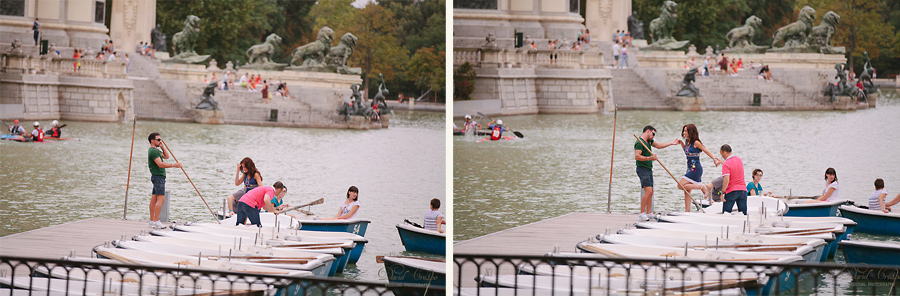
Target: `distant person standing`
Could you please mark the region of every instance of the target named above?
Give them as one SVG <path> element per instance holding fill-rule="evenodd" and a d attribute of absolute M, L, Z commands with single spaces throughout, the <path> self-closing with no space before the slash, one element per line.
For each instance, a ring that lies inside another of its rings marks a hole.
<path fill-rule="evenodd" d="M 613 44 L 612 49 L 613 54 L 614 58 L 614 68 L 618 68 L 619 64 L 619 62 L 621 47 L 620 47 L 618 42 L 617 42 Z"/>
<path fill-rule="evenodd" d="M 627 69 L 629 65 L 628 60 L 627 48 L 627 44 L 623 43 L 620 52 L 620 56 L 621 60 L 619 64 L 619 69 L 623 68 L 623 64 L 625 69 Z"/>
<path fill-rule="evenodd" d="M 734 205 L 736 203 L 740 212 L 747 216 L 747 195 L 744 178 L 743 162 L 740 158 L 732 154 L 732 148 L 727 144 L 723 144 L 720 149 L 720 154 L 725 160 L 722 169 L 724 191 L 725 193 L 723 208 L 723 212 L 731 213 Z"/>
<path fill-rule="evenodd" d="M 170 164 L 164 162 L 163 159 L 168 159 L 169 155 L 166 150 L 161 147 L 162 143 L 160 134 L 154 132 L 149 135 L 148 140 L 150 143 L 150 147 L 148 151 L 148 166 L 151 173 L 151 180 L 153 187 L 151 194 L 150 209 L 150 220 L 149 225 L 153 227 L 160 228 L 166 227 L 159 220 L 160 213 L 165 199 L 165 182 L 166 176 L 165 169 L 173 167 L 181 168 L 182 164 L 178 162 Z"/>
<path fill-rule="evenodd" d="M 39 44 L 40 35 L 41 31 L 41 25 L 38 18 L 36 18 L 33 24 L 33 26 L 32 28 L 35 42 L 35 46 Z"/>
<path fill-rule="evenodd" d="M 649 220 L 647 214 L 651 214 L 653 189 L 652 161 L 658 159 L 656 155 L 649 148 L 651 147 L 661 149 L 679 143 L 678 138 L 669 143 L 661 144 L 654 141 L 656 133 L 656 129 L 649 125 L 644 127 L 641 135 L 634 145 L 634 156 L 636 163 L 636 172 L 640 180 L 640 184 L 643 191 L 641 199 L 641 212 L 640 216 L 641 220 Z"/>
<path fill-rule="evenodd" d="M 444 233 L 444 231 L 441 227 L 441 224 L 445 224 L 444 220 L 444 216 L 442 212 L 437 210 L 440 209 L 441 203 L 439 199 L 435 198 L 430 201 L 430 209 L 425 213 L 424 218 L 424 229 Z"/>

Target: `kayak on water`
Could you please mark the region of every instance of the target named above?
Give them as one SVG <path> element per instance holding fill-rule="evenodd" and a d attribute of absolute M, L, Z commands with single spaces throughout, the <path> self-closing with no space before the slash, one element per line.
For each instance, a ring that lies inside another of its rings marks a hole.
<path fill-rule="evenodd" d="M 517 137 L 509 136 L 502 136 L 500 140 L 497 141 L 510 140 L 515 140 L 516 138 Z M 478 143 L 486 141 L 490 141 L 492 139 L 489 137 L 487 137 L 483 139 L 477 141 Z"/>
<path fill-rule="evenodd" d="M 475 132 L 475 135 L 482 136 L 486 136 L 490 135 L 491 131 L 487 130 L 479 130 Z M 461 130 L 454 130 L 453 135 L 456 136 L 460 136 L 465 135 L 465 132 Z"/>

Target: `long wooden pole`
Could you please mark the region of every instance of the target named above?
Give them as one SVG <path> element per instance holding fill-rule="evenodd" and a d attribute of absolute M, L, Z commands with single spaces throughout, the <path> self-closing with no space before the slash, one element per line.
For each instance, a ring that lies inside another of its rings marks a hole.
<path fill-rule="evenodd" d="M 657 157 L 657 162 L 663 167 L 670 176 L 678 185 L 678 187 L 684 191 L 687 196 L 691 199 L 693 203 L 701 212 L 705 213 L 705 212 L 696 200 L 693 199 L 693 198 L 687 191 L 684 187 L 679 184 L 677 179 L 671 173 L 662 163 Z M 633 135 L 641 144 L 644 148 L 650 151 L 649 147 L 636 135 Z"/>
<path fill-rule="evenodd" d="M 613 171 L 613 166 L 615 146 L 616 125 L 617 123 L 617 106 L 614 106 L 614 117 L 613 136 L 610 166 L 611 166 L 610 170 L 610 174 L 608 192 L 608 206 L 607 213 L 611 213 L 611 190 Z"/>
<path fill-rule="evenodd" d="M 128 195 L 130 183 L 130 173 L 132 165 L 133 149 L 135 135 L 136 127 L 136 116 L 133 120 L 133 130 L 130 153 L 128 175 L 126 183 L 125 201 L 123 215 L 123 220 L 127 220 L 127 207 Z"/>
<path fill-rule="evenodd" d="M 183 167 L 181 169 L 200 197 L 210 212 L 213 216 L 215 221 L 219 224 L 221 224 L 214 212 L 211 209 L 208 204 L 202 196 L 202 195 L 199 191 L 186 172 Z M 164 140 L 161 140 L 166 149 L 176 162 L 178 162 L 177 157 L 175 157 L 171 150 L 169 148 Z"/>

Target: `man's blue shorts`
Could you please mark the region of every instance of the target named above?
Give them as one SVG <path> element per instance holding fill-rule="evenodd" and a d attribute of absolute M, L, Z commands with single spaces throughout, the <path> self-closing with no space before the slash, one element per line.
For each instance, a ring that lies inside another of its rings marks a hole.
<path fill-rule="evenodd" d="M 165 177 L 156 175 L 151 175 L 151 181 L 153 185 L 152 193 L 150 194 L 155 195 L 165 195 Z"/>
<path fill-rule="evenodd" d="M 641 185 L 642 189 L 644 187 L 653 187 L 653 179 L 652 170 L 645 167 L 638 166 L 637 168 L 636 166 L 636 172 L 640 180 Z"/>

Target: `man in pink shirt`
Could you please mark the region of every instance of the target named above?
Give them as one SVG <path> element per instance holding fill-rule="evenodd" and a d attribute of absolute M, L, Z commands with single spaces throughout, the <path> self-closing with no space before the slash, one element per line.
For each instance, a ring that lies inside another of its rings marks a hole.
<path fill-rule="evenodd" d="M 724 161 L 722 169 L 724 192 L 725 192 L 723 208 L 723 212 L 731 213 L 734 205 L 736 203 L 740 212 L 747 216 L 747 195 L 744 178 L 744 173 L 742 160 L 738 157 L 733 155 L 730 145 L 726 144 L 721 146 L 720 153 Z"/>
<path fill-rule="evenodd" d="M 248 218 L 252 224 L 262 227 L 259 214 L 259 209 L 264 209 L 277 215 L 280 213 L 273 205 L 272 200 L 274 196 L 282 200 L 288 189 L 279 181 L 274 183 L 272 187 L 266 186 L 260 186 L 251 190 L 243 195 L 240 199 L 237 206 L 237 220 L 236 225 L 243 224 Z"/>

